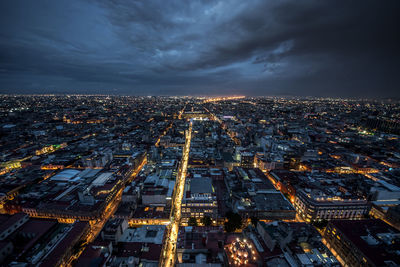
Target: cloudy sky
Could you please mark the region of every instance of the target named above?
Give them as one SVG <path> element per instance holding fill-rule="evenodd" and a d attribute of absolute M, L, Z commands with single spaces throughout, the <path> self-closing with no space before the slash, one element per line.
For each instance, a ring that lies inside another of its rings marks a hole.
<path fill-rule="evenodd" d="M 400 96 L 400 31 L 399 0 L 377 1 L 331 1 L 327 0 L 305 1 L 229 0 L 223 1 L 125 0 L 79 0 L 44 0 L 25 0 L 0 1 L 0 93 L 102 93 L 140 95 L 295 95 L 375 97 Z"/>

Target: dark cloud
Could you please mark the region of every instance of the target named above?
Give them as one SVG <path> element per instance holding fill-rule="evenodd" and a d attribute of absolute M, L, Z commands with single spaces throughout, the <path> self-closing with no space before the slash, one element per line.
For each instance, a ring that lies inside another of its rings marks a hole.
<path fill-rule="evenodd" d="M 17 1 L 0 2 L 0 92 L 36 93 L 57 92 L 86 93 L 148 94 L 235 94 L 258 95 L 288 94 L 295 95 L 359 96 L 382 97 L 400 95 L 399 60 L 399 1 L 242 1 L 238 0 L 226 1 L 113 1 L 107 0 L 65 1 Z"/>

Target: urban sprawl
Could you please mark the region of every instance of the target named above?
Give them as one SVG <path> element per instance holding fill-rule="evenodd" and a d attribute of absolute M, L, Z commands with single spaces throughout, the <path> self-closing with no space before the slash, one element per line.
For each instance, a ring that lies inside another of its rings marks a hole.
<path fill-rule="evenodd" d="M 331 98 L 259 97 L 232 96 L 228 97 L 142 97 L 95 95 L 0 95 L 0 265 L 17 267 L 32 266 L 74 266 L 141 267 L 172 266 L 187 267 L 260 266 L 400 266 L 400 103 L 393 100 L 360 100 Z"/>

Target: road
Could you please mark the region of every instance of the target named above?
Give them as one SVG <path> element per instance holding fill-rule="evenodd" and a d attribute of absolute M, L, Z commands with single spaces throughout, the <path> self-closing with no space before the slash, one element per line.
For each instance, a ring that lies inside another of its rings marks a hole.
<path fill-rule="evenodd" d="M 171 210 L 170 219 L 170 223 L 167 227 L 167 235 L 166 240 L 164 244 L 160 262 L 158 266 L 174 266 L 175 262 L 175 254 L 180 221 L 181 217 L 181 204 L 183 196 L 184 191 L 187 168 L 189 156 L 192 128 L 192 122 L 190 122 L 189 127 L 187 131 L 184 150 L 182 156 L 179 173 L 178 173 L 176 182 L 174 195 L 172 201 L 173 205 Z"/>

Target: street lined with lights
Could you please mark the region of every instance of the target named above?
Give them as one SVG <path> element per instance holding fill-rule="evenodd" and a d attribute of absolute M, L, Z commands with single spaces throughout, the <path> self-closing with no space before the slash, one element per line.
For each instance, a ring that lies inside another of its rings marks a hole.
<path fill-rule="evenodd" d="M 191 137 L 192 129 L 192 122 L 190 121 L 188 130 L 186 131 L 186 135 L 185 146 L 183 150 L 181 165 L 178 174 L 176 183 L 174 196 L 172 202 L 173 204 L 170 217 L 170 223 L 167 227 L 167 233 L 166 242 L 163 247 L 162 256 L 159 266 L 174 266 L 176 246 L 181 216 L 181 204 L 184 191 L 186 175 L 188 163 L 190 148 Z"/>

